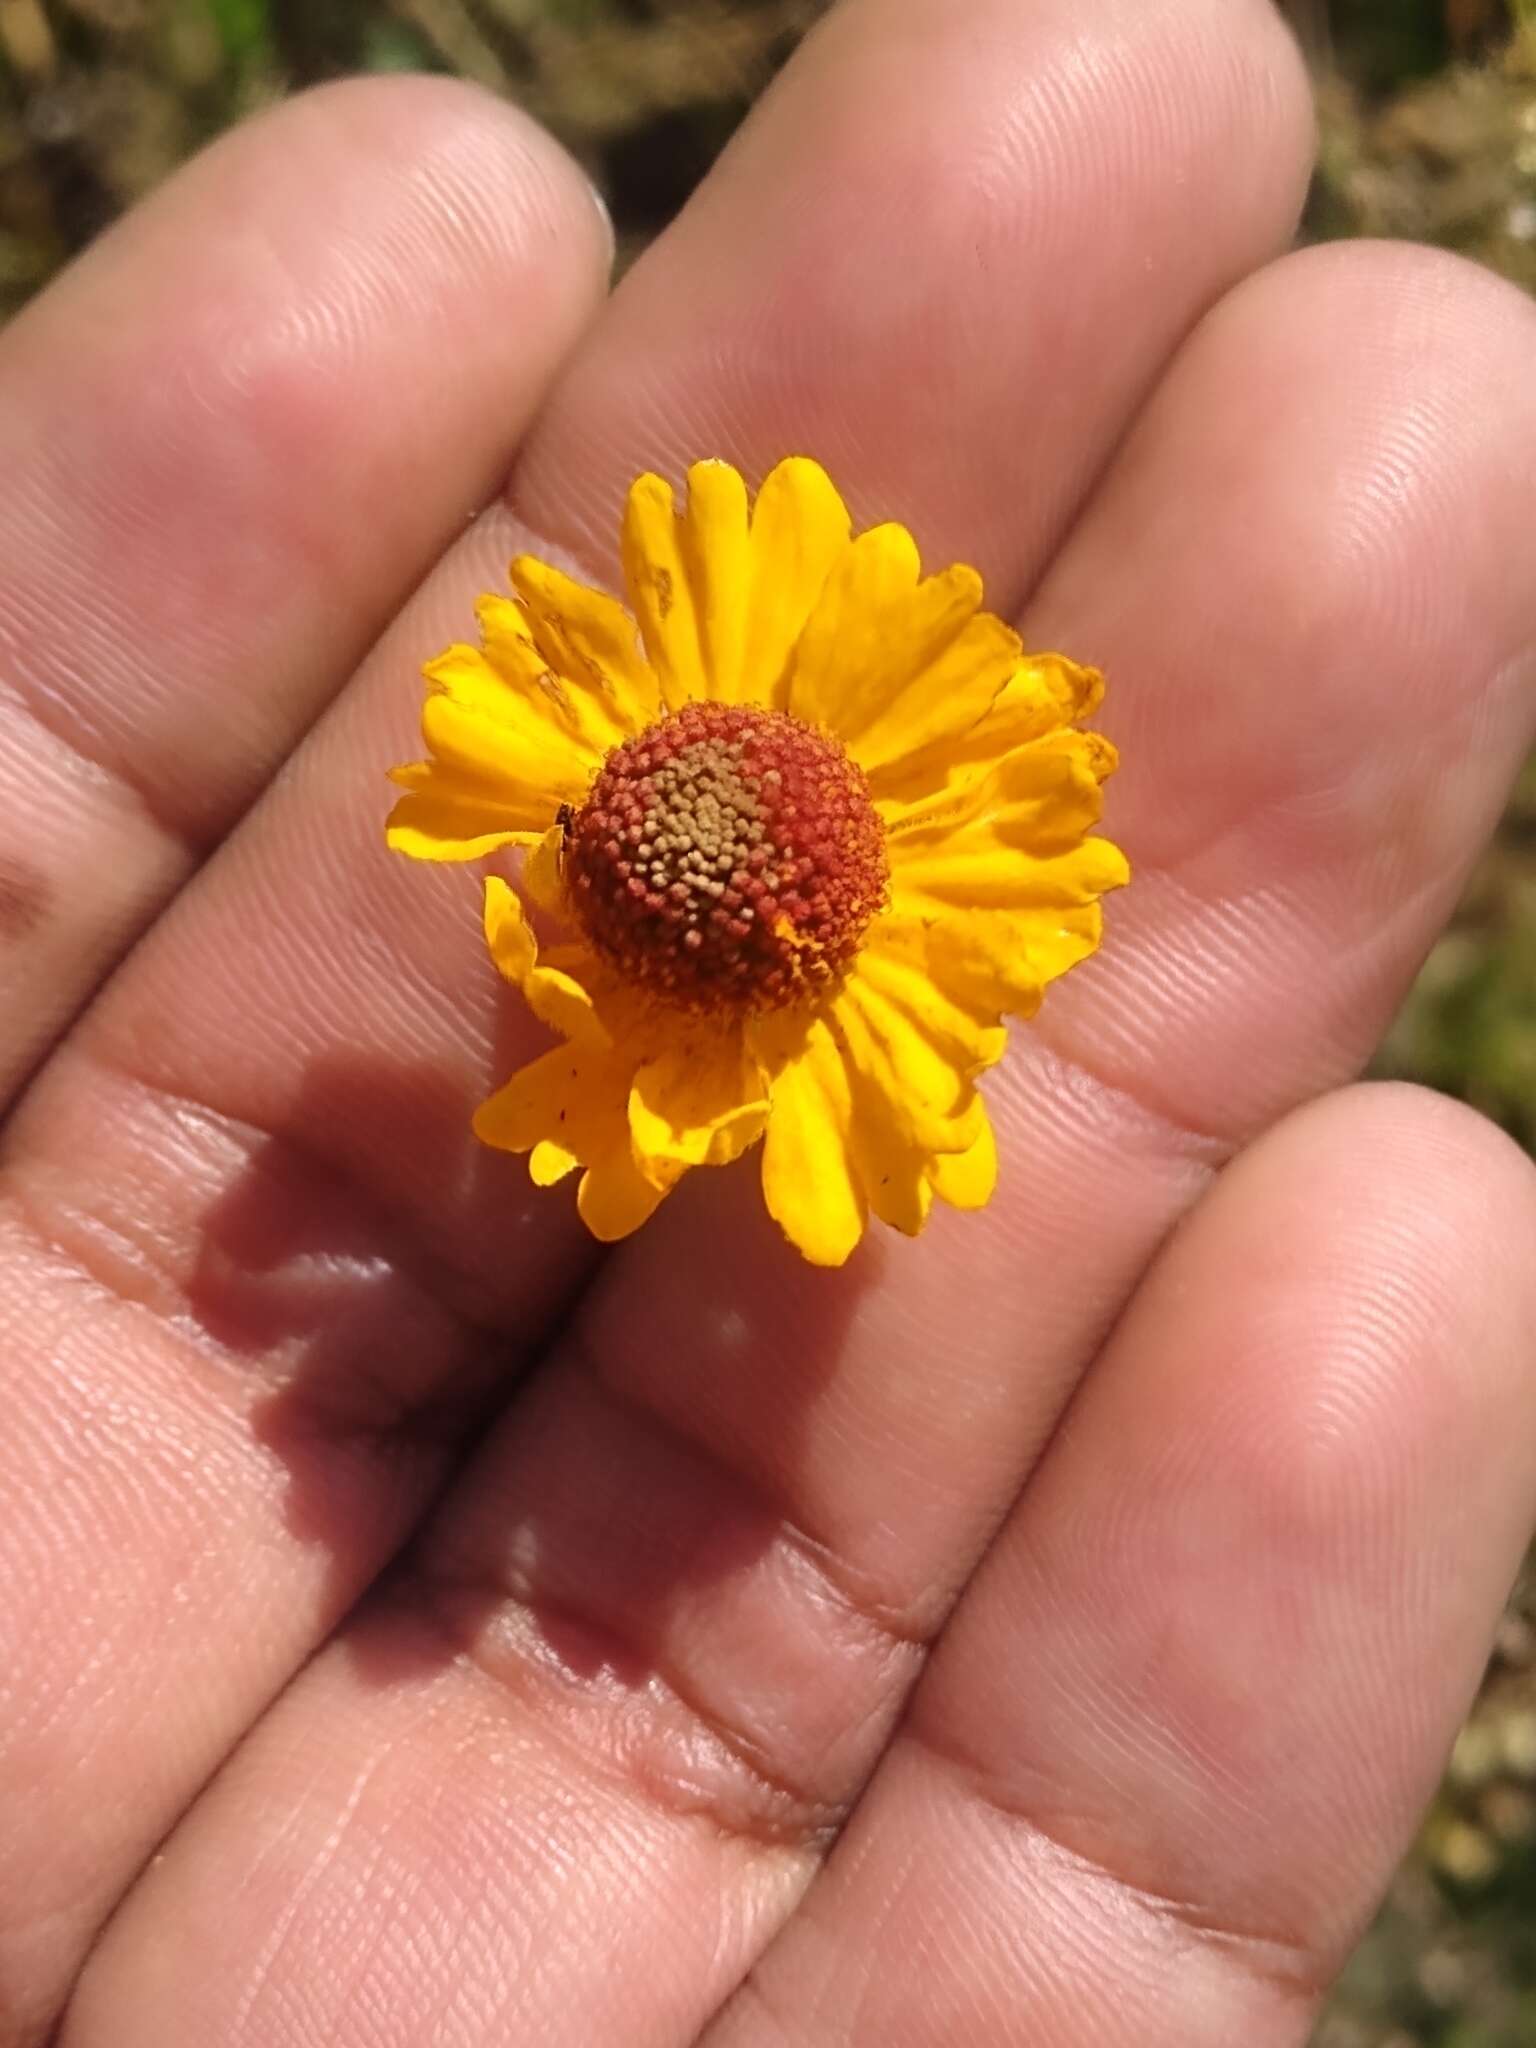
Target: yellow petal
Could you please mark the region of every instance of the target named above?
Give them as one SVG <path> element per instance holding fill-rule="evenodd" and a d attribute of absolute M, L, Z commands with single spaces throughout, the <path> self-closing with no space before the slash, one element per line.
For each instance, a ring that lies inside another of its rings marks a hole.
<path fill-rule="evenodd" d="M 855 1178 L 872 1213 L 907 1236 L 919 1235 L 931 1210 L 932 1188 L 926 1172 L 932 1155 L 925 1146 L 913 1142 L 891 1117 L 889 1100 L 864 1071 L 860 1059 L 837 1026 L 833 1026 L 849 1076 L 852 1110 L 848 1147 Z"/>
<path fill-rule="evenodd" d="M 888 1126 L 902 1145 L 923 1152 L 965 1150 L 973 1141 L 982 1106 L 973 1086 L 975 1076 L 1001 1058 L 1007 1036 L 1000 1024 L 986 1025 L 943 996 L 923 960 L 877 929 L 830 1009 L 849 1060 L 864 1087 L 857 1093 L 862 1122 Z"/>
<path fill-rule="evenodd" d="M 770 1074 L 770 1114 L 764 1141 L 763 1184 L 766 1206 L 792 1244 L 813 1264 L 836 1267 L 845 1263 L 863 1234 L 867 1206 L 854 1173 L 849 1148 L 852 1117 L 851 1087 L 844 1060 L 824 1019 L 776 1015 L 757 1020 L 752 1030 L 755 1049 Z"/>
<path fill-rule="evenodd" d="M 1081 905 L 1125 884 L 1130 870 L 1123 854 L 1112 842 L 1094 836 L 1062 852 L 1036 858 L 1018 848 L 983 844 L 978 835 L 956 834 L 952 850 L 936 847 L 893 863 L 891 908 L 909 914 L 948 918 L 957 912 L 1000 910 L 1037 913 Z"/>
<path fill-rule="evenodd" d="M 769 1109 L 762 1073 L 746 1048 L 741 1030 L 711 1028 L 680 1021 L 665 1047 L 637 1070 L 629 1102 L 630 1131 L 638 1164 L 647 1173 L 676 1166 L 724 1165 L 739 1157 L 762 1133 Z"/>
<path fill-rule="evenodd" d="M 522 1153 L 548 1142 L 582 1163 L 593 1164 L 616 1149 L 630 1151 L 626 1107 L 633 1062 L 610 1050 L 572 1040 L 524 1066 L 476 1112 L 472 1127 L 481 1141 L 498 1149 Z"/>
<path fill-rule="evenodd" d="M 679 515 L 670 486 L 657 476 L 642 477 L 631 490 L 623 532 L 626 583 L 667 707 L 674 710 L 694 698 L 782 705 L 793 649 L 835 562 L 850 544 L 850 516 L 823 469 L 805 458 L 789 458 L 769 474 L 749 515 L 745 485 L 736 470 L 721 462 L 702 462 L 689 469 L 687 508 Z"/>
<path fill-rule="evenodd" d="M 936 1196 L 950 1205 L 963 1210 L 979 1210 L 987 1205 L 995 1190 L 998 1171 L 998 1161 L 995 1134 L 989 1118 L 984 1116 L 976 1140 L 966 1152 L 937 1155 L 928 1165 L 928 1176 Z"/>
<path fill-rule="evenodd" d="M 1113 751 L 1100 736 L 1063 728 L 1002 757 L 983 775 L 956 782 L 915 802 L 883 801 L 879 806 L 886 828 L 893 868 L 925 859 L 936 851 L 947 857 L 969 852 L 1002 848 L 1044 857 L 1076 846 L 1099 820 L 1103 809 L 1100 785 L 1113 766 Z"/>
<path fill-rule="evenodd" d="M 738 471 L 724 462 L 710 461 L 694 464 L 688 472 L 688 501 L 679 536 L 684 567 L 692 596 L 700 662 L 707 696 L 726 702 L 738 701 L 752 578 L 747 489 Z"/>
<path fill-rule="evenodd" d="M 564 1036 L 604 1047 L 612 1045 L 612 1035 L 599 1013 L 591 990 L 574 974 L 549 964 L 540 965 L 537 943 L 516 893 L 501 878 L 489 877 L 485 883 L 484 928 L 492 958 L 503 975 L 520 989 L 537 1018 Z M 581 959 L 580 949 L 564 949 L 565 954 Z"/>
<path fill-rule="evenodd" d="M 751 581 L 747 492 L 740 474 L 723 462 L 703 462 L 689 469 L 687 510 L 677 513 L 670 485 L 655 475 L 641 476 L 629 490 L 621 547 L 626 585 L 665 704 L 674 711 L 691 700 L 718 697 L 734 702 L 739 686 Z"/>
<path fill-rule="evenodd" d="M 612 1243 L 627 1237 L 647 1221 L 670 1190 L 670 1184 L 663 1187 L 641 1174 L 627 1148 L 616 1148 L 587 1168 L 578 1189 L 578 1212 L 590 1233 L 601 1242 Z"/>
<path fill-rule="evenodd" d="M 1099 670 L 1083 667 L 1058 654 L 1044 653 L 1026 656 L 982 718 L 963 735 L 953 735 L 890 766 L 880 777 L 881 799 L 916 801 L 957 781 L 971 780 L 1014 750 L 1090 715 L 1103 699 L 1104 681 Z"/>
<path fill-rule="evenodd" d="M 1006 751 L 1046 731 L 1043 721 L 1046 706 L 1054 707 L 1059 723 L 1074 724 L 1090 716 L 1101 707 L 1105 693 L 1105 680 L 1102 671 L 1056 652 L 1040 651 L 1027 656 L 1017 675 L 996 708 L 998 723 L 994 737 L 1002 743 L 996 751 Z"/>
<path fill-rule="evenodd" d="M 570 715 L 570 692 L 508 680 L 482 650 L 456 645 L 426 667 L 429 690 L 422 713 L 422 731 L 432 759 L 393 771 L 393 779 L 409 792 L 392 814 L 386 833 L 394 849 L 427 859 L 472 859 L 508 843 L 527 843 L 547 830 L 560 802 L 581 802 L 602 757 Z"/>
<path fill-rule="evenodd" d="M 759 1020 L 753 1027 L 757 1052 L 770 1072 L 771 1109 L 764 1154 L 764 1186 L 770 1212 L 804 1253 L 818 1263 L 840 1264 L 856 1242 L 868 1211 L 910 1236 L 921 1232 L 941 1187 L 980 1199 L 985 1173 L 986 1115 L 971 1076 L 1001 1054 L 1004 1032 L 984 1025 L 930 983 L 917 956 L 879 956 L 869 947 L 829 1011 L 808 1021 L 803 1015 Z M 962 1168 L 939 1167 L 941 1153 L 969 1162 Z"/>
<path fill-rule="evenodd" d="M 798 645 L 789 682 L 788 705 L 793 714 L 837 733 L 880 794 L 882 773 L 896 772 L 905 757 L 967 731 L 983 716 L 1020 663 L 1019 638 L 1000 620 L 979 610 L 982 584 L 975 571 L 960 564 L 921 581 L 917 548 L 905 528 L 886 524 L 858 536 L 834 567 Z"/>
<path fill-rule="evenodd" d="M 1102 933 L 1101 896 L 1129 879 L 1125 856 L 1109 841 L 1089 835 L 1103 808 L 1099 785 L 1114 765 L 1114 750 L 1097 735 L 1060 728 L 1015 749 L 989 770 L 930 792 L 916 802 L 882 804 L 891 864 L 890 906 L 877 927 L 880 945 L 913 960 L 949 998 L 984 1021 L 1034 1013 L 1046 984 L 1095 950 Z"/>
<path fill-rule="evenodd" d="M 542 807 L 541 828 L 547 826 L 560 800 L 580 801 L 605 749 L 583 736 L 570 693 L 556 678 L 545 684 L 532 680 L 508 680 L 480 649 L 456 645 L 428 664 L 424 672 L 431 687 L 422 712 L 422 734 L 438 764 L 470 778 L 526 794 Z"/>
<path fill-rule="evenodd" d="M 548 617 L 538 635 L 526 605 L 491 594 L 478 600 L 476 608 L 485 660 L 507 686 L 594 766 L 613 748 L 638 731 L 633 693 L 616 691 L 603 670 L 574 660 L 568 669 L 553 664 L 544 650 L 552 642 Z"/>
<path fill-rule="evenodd" d="M 881 926 L 891 944 L 919 957 L 936 984 L 981 1016 L 1032 1015 L 1045 984 L 1094 951 L 1103 927 L 1097 899 L 1129 878 L 1124 855 L 1110 841 L 1086 836 L 1101 811 L 1099 784 L 1112 754 L 1092 736 L 1064 729 L 1018 749 L 986 774 L 887 813 L 887 841 L 892 870 L 889 911 Z"/>
<path fill-rule="evenodd" d="M 567 916 L 566 894 L 560 865 L 566 828 L 557 822 L 529 848 L 524 861 L 521 878 L 524 891 L 536 908 L 553 917 Z"/>
<path fill-rule="evenodd" d="M 480 651 L 499 679 L 520 691 L 525 683 L 532 681 L 545 665 L 535 646 L 530 622 L 524 607 L 503 595 L 485 594 L 476 601 L 475 610 L 480 632 Z"/>
<path fill-rule="evenodd" d="M 776 465 L 759 490 L 751 516 L 752 588 L 739 680 L 738 701 L 785 707 L 790 659 L 832 568 L 851 543 L 851 520 L 847 509 L 823 468 L 805 457 L 791 457 Z"/>
<path fill-rule="evenodd" d="M 928 1174 L 928 1162 L 921 1152 L 902 1145 L 885 1126 L 859 1118 L 855 1127 L 855 1157 L 871 1210 L 882 1221 L 909 1237 L 919 1236 L 931 1212 L 934 1188 Z"/>
<path fill-rule="evenodd" d="M 1102 937 L 1102 911 L 1097 899 L 1077 907 L 1032 912 L 974 911 L 936 921 L 931 915 L 907 916 L 908 906 L 898 897 L 881 925 L 887 935 L 899 934 L 922 956 L 934 986 L 980 1021 L 995 1021 L 1006 1015 L 1029 1017 L 1038 1009 L 1045 985 L 1094 953 Z"/>
<path fill-rule="evenodd" d="M 607 704 L 613 723 L 627 738 L 656 720 L 661 710 L 658 680 L 643 656 L 635 621 L 616 598 L 588 586 L 527 554 L 511 563 L 511 581 L 526 609 L 529 635 L 545 664 L 571 680 L 584 678 L 595 695 Z"/>
<path fill-rule="evenodd" d="M 642 1176 L 633 1159 L 625 1108 L 634 1062 L 620 1053 L 574 1043 L 560 1047 L 524 1067 L 476 1113 L 473 1128 L 481 1141 L 505 1151 L 530 1152 L 530 1175 L 538 1185 L 551 1185 L 579 1164 L 586 1168 L 578 1190 L 578 1211 L 591 1233 L 606 1243 L 626 1235 L 648 1219 L 682 1169 L 664 1183 Z"/>
<path fill-rule="evenodd" d="M 932 1154 L 923 1136 L 913 1136 L 913 1123 L 921 1121 L 918 1104 L 899 1102 L 891 1093 L 888 1076 L 877 1077 L 867 1041 L 846 1006 L 840 1002 L 824 1021 L 842 1067 L 848 1107 L 844 1144 L 854 1183 L 864 1202 L 878 1217 L 909 1236 L 921 1232 L 931 1208 L 933 1190 L 927 1171 Z M 939 1136 L 952 1147 L 967 1145 L 981 1108 L 978 1101 L 964 1123 L 954 1120 L 939 1127 Z"/>
<path fill-rule="evenodd" d="M 529 1156 L 529 1172 L 531 1180 L 539 1187 L 553 1186 L 575 1169 L 580 1163 L 576 1156 L 552 1141 L 545 1140 L 534 1146 Z"/>
<path fill-rule="evenodd" d="M 505 790 L 436 768 L 431 762 L 421 762 L 390 770 L 390 779 L 409 792 L 393 806 L 386 827 L 386 840 L 391 849 L 413 858 L 432 861 L 465 861 L 478 859 L 508 845 L 529 844 L 538 838 L 548 811 L 516 794 L 509 798 Z"/>

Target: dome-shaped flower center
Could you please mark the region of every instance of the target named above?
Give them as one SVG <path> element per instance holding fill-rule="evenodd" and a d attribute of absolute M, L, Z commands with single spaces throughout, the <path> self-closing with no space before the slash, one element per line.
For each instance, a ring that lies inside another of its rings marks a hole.
<path fill-rule="evenodd" d="M 885 895 L 889 869 L 882 827 L 860 770 L 836 741 L 786 714 L 757 707 L 698 702 L 663 720 L 609 753 L 584 805 L 568 822 L 563 871 L 578 918 L 595 948 L 630 980 L 658 998 L 690 1009 L 759 1011 L 787 1005 L 827 988 L 850 962 Z"/>

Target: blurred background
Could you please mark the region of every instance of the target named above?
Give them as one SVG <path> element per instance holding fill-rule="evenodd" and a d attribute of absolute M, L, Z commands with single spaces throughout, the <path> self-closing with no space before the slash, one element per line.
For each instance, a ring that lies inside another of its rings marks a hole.
<path fill-rule="evenodd" d="M 819 13 L 825 0 L 0 0 L 0 320 L 15 310 L 115 214 L 231 121 L 306 83 L 358 69 L 456 72 L 516 98 L 564 140 L 609 196 L 626 264 L 677 210 L 749 105 Z M 1323 140 L 1305 231 L 1315 239 L 1371 234 L 1424 238 L 1459 250 L 1536 292 L 1536 0 L 1288 0 L 1287 8 L 1316 71 Z M 1319 2029 L 1313 2048 L 1536 2048 L 1536 1571 L 1516 1587 L 1489 1673 L 1418 1844 Z M 1384 1048 L 1378 1067 L 1464 1096 L 1536 1148 L 1536 764 L 1531 767 L 1449 933 L 1433 951 Z"/>

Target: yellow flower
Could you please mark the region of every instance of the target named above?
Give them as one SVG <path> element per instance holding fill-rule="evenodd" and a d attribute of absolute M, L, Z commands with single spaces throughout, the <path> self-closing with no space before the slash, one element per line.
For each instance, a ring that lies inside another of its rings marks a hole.
<path fill-rule="evenodd" d="M 1101 894 L 1128 879 L 1119 849 L 1091 835 L 1114 750 L 1077 726 L 1102 695 L 1100 676 L 1057 655 L 1026 656 L 1015 633 L 981 608 L 981 579 L 963 565 L 923 579 L 911 535 L 892 523 L 855 535 L 842 499 L 816 463 L 796 457 L 778 465 L 751 504 L 739 473 L 720 461 L 694 465 L 682 513 L 662 478 L 644 475 L 630 489 L 622 558 L 632 611 L 531 557 L 512 563 L 513 597 L 480 601 L 481 647 L 455 646 L 429 665 L 423 731 L 430 759 L 392 772 L 406 792 L 388 822 L 389 844 L 421 860 L 473 860 L 506 846 L 527 847 L 519 894 L 497 878 L 486 881 L 485 928 L 494 962 L 562 1042 L 520 1071 L 475 1116 L 485 1143 L 529 1155 L 533 1180 L 547 1186 L 580 1167 L 579 1211 L 596 1237 L 614 1241 L 640 1226 L 690 1167 L 728 1164 L 762 1138 L 764 1197 L 784 1233 L 813 1262 L 840 1265 L 874 1215 L 915 1235 L 937 1197 L 963 1209 L 985 1205 L 996 1181 L 996 1148 L 976 1079 L 1003 1054 L 1006 1016 L 1033 1014 L 1046 984 L 1098 947 Z M 541 949 L 522 900 L 568 935 Z"/>

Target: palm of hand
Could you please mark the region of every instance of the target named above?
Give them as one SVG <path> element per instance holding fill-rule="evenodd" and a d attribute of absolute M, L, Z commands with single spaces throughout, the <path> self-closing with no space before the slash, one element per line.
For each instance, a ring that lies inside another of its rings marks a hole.
<path fill-rule="evenodd" d="M 846 0 L 679 224 L 602 310 L 603 233 L 578 175 L 514 113 L 440 84 L 344 87 L 238 134 L 114 236 L 0 340 L 7 474 L 0 714 L 0 1069 L 14 1095 L 0 1161 L 0 1328 L 7 1399 L 0 1543 L 0 2029 L 6 2042 L 110 2043 L 556 2043 L 1294 2042 L 1393 1864 L 1465 1701 L 1524 1538 L 1531 1490 L 1529 1166 L 1467 1113 L 1405 1090 L 1344 1090 L 1453 899 L 1530 731 L 1536 616 L 1521 515 L 1536 442 L 1530 307 L 1477 273 L 1408 249 L 1283 258 L 1308 149 L 1303 81 L 1265 5 L 1042 5 Z M 995 607 L 1112 673 L 1113 828 L 1139 870 L 1100 959 L 1055 992 L 992 1089 L 1006 1175 L 992 1210 L 803 1280 L 742 1175 L 694 1176 L 642 1236 L 599 1267 L 567 1207 L 467 1138 L 467 1110 L 534 1040 L 485 970 L 470 878 L 408 870 L 378 848 L 379 767 L 410 752 L 416 668 L 531 535 L 603 570 L 613 509 L 631 473 L 717 451 L 758 472 L 792 446 L 823 456 L 865 516 L 909 516 L 931 560 L 977 560 Z M 509 468 L 512 484 L 369 644 Z"/>

